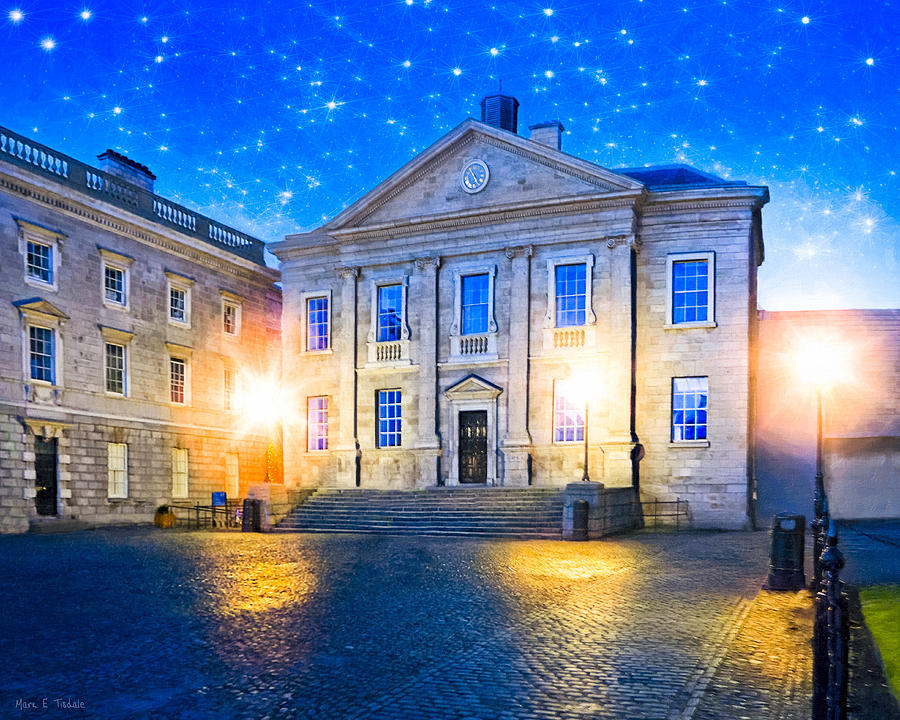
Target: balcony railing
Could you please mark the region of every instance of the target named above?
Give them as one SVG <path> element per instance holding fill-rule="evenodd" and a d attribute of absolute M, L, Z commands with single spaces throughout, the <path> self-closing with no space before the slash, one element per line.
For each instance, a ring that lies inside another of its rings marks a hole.
<path fill-rule="evenodd" d="M 54 181 L 116 206 L 136 215 L 172 228 L 183 234 L 222 249 L 260 265 L 264 265 L 264 242 L 217 222 L 115 176 L 76 160 L 0 126 L 0 159 L 36 172 Z"/>

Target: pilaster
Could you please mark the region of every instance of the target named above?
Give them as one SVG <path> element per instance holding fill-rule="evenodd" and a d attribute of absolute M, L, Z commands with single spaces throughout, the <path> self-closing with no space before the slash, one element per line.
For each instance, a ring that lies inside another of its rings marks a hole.
<path fill-rule="evenodd" d="M 414 260 L 417 273 L 414 300 L 419 313 L 417 352 L 419 369 L 418 404 L 418 432 L 416 440 L 417 474 L 416 485 L 421 488 L 436 485 L 438 480 L 438 460 L 441 444 L 437 428 L 437 338 L 438 316 L 438 270 L 440 263 L 440 257 L 425 257 Z"/>
<path fill-rule="evenodd" d="M 334 333 L 335 355 L 338 360 L 338 372 L 339 386 L 337 407 L 339 419 L 338 443 L 332 454 L 335 459 L 337 484 L 341 487 L 354 487 L 356 483 L 356 469 L 359 453 L 359 446 L 357 438 L 356 395 L 356 381 L 357 287 L 359 267 L 342 267 L 337 270 L 341 282 L 340 293 L 340 321 L 335 323 L 337 332 Z"/>

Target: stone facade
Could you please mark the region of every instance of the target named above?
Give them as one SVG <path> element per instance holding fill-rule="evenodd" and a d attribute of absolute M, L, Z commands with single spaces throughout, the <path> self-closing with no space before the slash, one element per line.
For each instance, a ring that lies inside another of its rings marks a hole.
<path fill-rule="evenodd" d="M 105 153 L 106 170 L 95 169 L 0 127 L 0 493 L 0 532 L 25 531 L 30 524 L 71 519 L 100 523 L 150 521 L 157 506 L 167 502 L 210 503 L 210 492 L 226 489 L 231 497 L 266 479 L 266 450 L 272 439 L 270 429 L 248 423 L 240 411 L 239 394 L 257 377 L 278 372 L 281 294 L 274 285 L 280 273 L 263 265 L 263 243 L 153 194 L 150 171 L 115 153 Z M 185 374 L 183 403 L 173 402 L 171 357 L 181 361 Z M 177 447 L 187 464 L 186 489 L 172 486 Z M 172 288 L 181 304 L 172 318 Z M 225 390 L 226 367 L 233 392 Z"/>
<path fill-rule="evenodd" d="M 696 526 L 741 527 L 753 516 L 753 406 L 756 271 L 763 258 L 759 211 L 768 199 L 767 189 L 723 180 L 682 166 L 613 172 L 557 150 L 561 125 L 541 124 L 533 139 L 468 119 L 329 223 L 311 232 L 290 236 L 272 248 L 283 264 L 283 389 L 298 412 L 285 426 L 286 484 L 305 487 L 413 488 L 473 481 L 502 486 L 563 486 L 583 476 L 586 431 L 589 477 L 611 487 L 638 487 L 646 497 L 688 500 Z M 710 415 L 700 438 L 673 440 L 673 381 L 685 377 L 700 387 Z M 709 285 L 702 320 L 673 319 L 673 269 L 691 266 L 702 267 Z M 476 278 L 483 295 L 462 288 L 464 278 Z M 467 329 L 462 315 L 478 311 L 477 322 Z"/>

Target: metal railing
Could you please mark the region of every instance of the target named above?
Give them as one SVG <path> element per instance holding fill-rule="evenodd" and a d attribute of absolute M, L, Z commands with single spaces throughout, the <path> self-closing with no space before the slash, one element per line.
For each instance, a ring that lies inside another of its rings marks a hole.
<path fill-rule="evenodd" d="M 125 180 L 83 163 L 12 131 L 0 126 L 0 159 L 25 168 L 51 180 L 103 201 L 146 219 L 174 229 L 181 233 L 222 249 L 259 265 L 264 265 L 264 245 L 262 241 L 186 208 Z"/>
<path fill-rule="evenodd" d="M 812 720 L 846 720 L 849 671 L 849 616 L 848 599 L 842 590 L 843 584 L 839 576 L 844 563 L 843 555 L 837 547 L 837 532 L 835 522 L 831 520 L 819 563 L 821 568 L 821 588 L 815 598 L 815 619 L 813 631 L 813 679 Z"/>
<path fill-rule="evenodd" d="M 670 501 L 661 501 L 656 499 L 640 501 L 645 528 L 672 527 L 676 530 L 690 529 L 690 518 L 688 501 L 678 498 Z"/>
<path fill-rule="evenodd" d="M 228 501 L 224 506 L 177 504 L 168 504 L 169 509 L 176 515 L 176 526 L 189 529 L 213 528 L 236 528 L 240 529 L 242 517 L 242 501 Z"/>

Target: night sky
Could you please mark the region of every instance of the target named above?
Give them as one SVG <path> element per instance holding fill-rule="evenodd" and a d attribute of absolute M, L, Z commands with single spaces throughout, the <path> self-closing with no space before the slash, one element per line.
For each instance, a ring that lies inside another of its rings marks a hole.
<path fill-rule="evenodd" d="M 900 6 L 879 0 L 840 2 L 741 0 L 665 2 L 661 0 L 496 2 L 437 0 L 212 3 L 115 0 L 23 0 L 0 9 L 0 124 L 93 165 L 97 154 L 109 146 L 146 165 L 159 177 L 155 191 L 268 241 L 315 226 L 334 215 L 469 116 L 480 118 L 479 99 L 499 86 L 520 100 L 519 128 L 557 118 L 565 125 L 564 150 L 612 169 L 650 164 L 687 163 L 721 176 L 769 186 L 772 200 L 763 212 L 766 259 L 760 274 L 760 305 L 768 310 L 843 307 L 900 307 L 900 157 L 897 150 L 900 107 Z"/>

